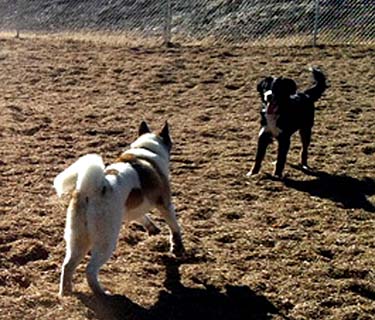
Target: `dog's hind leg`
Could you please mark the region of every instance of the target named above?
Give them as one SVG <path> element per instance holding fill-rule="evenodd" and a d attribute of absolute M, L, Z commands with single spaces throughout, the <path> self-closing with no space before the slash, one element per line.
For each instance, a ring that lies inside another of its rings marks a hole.
<path fill-rule="evenodd" d="M 67 245 L 66 256 L 63 263 L 62 271 L 61 275 L 60 284 L 59 294 L 61 297 L 71 293 L 72 291 L 72 280 L 74 272 L 77 267 L 87 253 L 89 249 L 89 242 L 86 240 L 84 235 L 80 235 L 80 239 L 76 236 L 71 237 L 74 239 L 67 240 Z"/>
<path fill-rule="evenodd" d="M 143 225 L 149 234 L 150 235 L 156 235 L 160 233 L 160 230 L 149 216 L 145 215 L 144 215 L 140 218 L 136 220 Z"/>
<path fill-rule="evenodd" d="M 172 203 L 170 203 L 167 205 L 162 204 L 157 206 L 158 209 L 167 223 L 170 229 L 171 235 L 170 244 L 171 242 L 171 251 L 177 256 L 181 256 L 184 254 L 185 250 L 183 243 L 181 234 L 181 230 L 176 218 L 176 215 L 174 207 Z"/>
<path fill-rule="evenodd" d="M 60 297 L 71 293 L 72 289 L 72 280 L 74 272 L 77 267 L 87 253 L 90 247 L 90 243 L 86 224 L 86 220 L 85 209 L 86 211 L 85 202 L 80 197 L 78 192 L 74 192 L 67 211 L 67 220 L 65 230 L 66 251 L 66 255 L 63 263 L 60 284 L 59 293 Z"/>
<path fill-rule="evenodd" d="M 262 162 L 265 156 L 266 150 L 268 146 L 272 141 L 272 134 L 266 131 L 264 127 L 260 131 L 259 135 L 257 148 L 256 155 L 255 163 L 252 169 L 252 170 L 247 173 L 247 176 L 250 176 L 256 174 L 260 171 L 261 165 Z"/>
<path fill-rule="evenodd" d="M 301 164 L 303 169 L 308 169 L 308 150 L 311 140 L 311 136 L 312 132 L 311 128 L 304 128 L 299 131 L 299 132 L 302 144 L 301 157 Z"/>
<path fill-rule="evenodd" d="M 106 263 L 111 256 L 115 248 L 121 224 L 118 222 L 111 226 L 101 224 L 102 232 L 96 232 L 93 240 L 93 244 L 91 250 L 91 258 L 86 269 L 86 275 L 88 283 L 91 289 L 95 294 L 100 295 L 104 295 L 106 294 L 99 282 L 98 277 L 99 271 L 102 265 Z"/>
<path fill-rule="evenodd" d="M 88 283 L 92 291 L 97 295 L 104 295 L 106 294 L 104 290 L 100 284 L 98 278 L 99 271 L 102 265 L 109 259 L 111 255 L 113 250 L 106 249 L 108 250 L 104 253 L 103 253 L 98 250 L 93 251 L 92 254 L 90 261 L 86 269 L 86 275 Z"/>

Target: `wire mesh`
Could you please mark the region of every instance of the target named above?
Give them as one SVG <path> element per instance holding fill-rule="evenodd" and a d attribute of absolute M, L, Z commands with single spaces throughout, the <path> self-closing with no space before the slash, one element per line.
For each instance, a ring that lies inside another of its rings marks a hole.
<path fill-rule="evenodd" d="M 289 45 L 304 44 L 311 44 L 315 39 L 318 44 L 353 43 L 366 43 L 373 44 L 375 40 L 375 7 L 372 0 L 213 0 L 32 0 L 2 0 L 0 4 L 0 29 L 8 31 L 55 33 L 60 32 L 95 32 L 132 34 L 144 39 L 153 38 L 183 42 L 202 41 L 256 44 L 276 44 L 280 43 Z"/>

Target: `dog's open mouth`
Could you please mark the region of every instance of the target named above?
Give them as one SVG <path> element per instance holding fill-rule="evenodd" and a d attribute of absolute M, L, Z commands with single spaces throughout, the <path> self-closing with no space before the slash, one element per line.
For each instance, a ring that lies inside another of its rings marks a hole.
<path fill-rule="evenodd" d="M 278 107 L 277 103 L 274 101 L 270 101 L 272 102 L 268 102 L 266 106 L 266 113 L 269 114 L 273 114 L 277 113 Z"/>

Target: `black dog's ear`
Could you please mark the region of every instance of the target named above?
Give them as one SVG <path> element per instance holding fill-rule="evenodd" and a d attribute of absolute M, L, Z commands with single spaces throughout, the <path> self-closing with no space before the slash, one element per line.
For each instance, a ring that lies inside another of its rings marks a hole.
<path fill-rule="evenodd" d="M 297 85 L 295 81 L 289 78 L 283 78 L 283 86 L 285 86 L 285 90 L 288 95 L 292 95 L 296 93 L 297 91 Z"/>
<path fill-rule="evenodd" d="M 169 125 L 167 121 L 166 121 L 164 126 L 160 132 L 159 135 L 163 140 L 163 141 L 168 148 L 170 150 L 172 146 L 172 141 L 170 137 L 169 129 Z"/>
<path fill-rule="evenodd" d="M 140 136 L 147 133 L 150 133 L 151 131 L 148 126 L 146 122 L 144 121 L 142 121 L 139 127 L 138 135 Z"/>
<path fill-rule="evenodd" d="M 274 78 L 269 76 L 267 77 L 266 77 L 258 83 L 257 87 L 257 91 L 261 94 L 263 94 L 265 91 L 270 90 L 272 83 L 274 79 Z"/>

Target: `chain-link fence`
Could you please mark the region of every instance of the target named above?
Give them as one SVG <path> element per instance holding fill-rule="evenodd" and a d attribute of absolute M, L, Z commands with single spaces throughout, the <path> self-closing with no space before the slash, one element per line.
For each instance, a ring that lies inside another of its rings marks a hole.
<path fill-rule="evenodd" d="M 175 41 L 182 42 L 202 41 L 256 44 L 287 44 L 291 45 L 302 44 L 364 43 L 373 44 L 375 40 L 375 9 L 374 0 L 227 0 L 58 0 L 0 0 L 0 29 L 8 31 L 33 32 L 93 32 L 98 31 L 131 35 L 144 39 L 152 38 L 162 41 Z"/>

